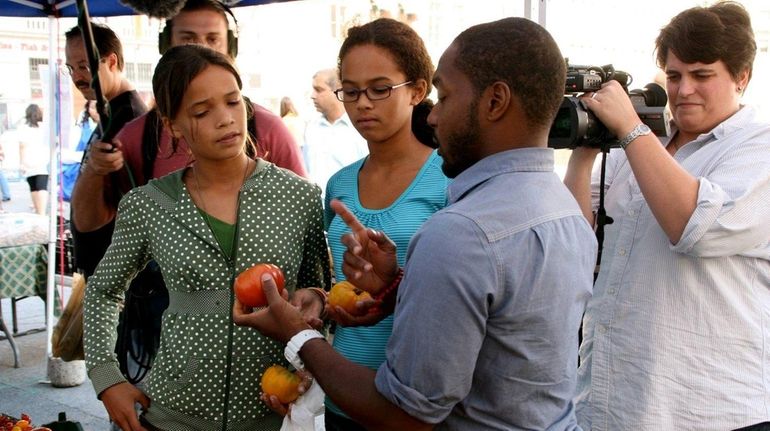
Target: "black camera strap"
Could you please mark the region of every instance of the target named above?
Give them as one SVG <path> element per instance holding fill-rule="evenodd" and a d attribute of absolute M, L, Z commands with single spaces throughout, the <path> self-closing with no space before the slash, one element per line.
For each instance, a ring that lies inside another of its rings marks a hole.
<path fill-rule="evenodd" d="M 604 204 L 606 169 L 606 164 L 607 156 L 610 150 L 609 145 L 602 145 L 601 152 L 602 156 L 600 173 L 599 196 L 599 200 L 596 217 L 596 229 L 595 233 L 597 238 L 598 245 L 597 260 L 594 272 L 594 283 L 598 276 L 602 257 L 604 236 L 604 226 L 613 223 L 613 219 L 607 215 Z"/>

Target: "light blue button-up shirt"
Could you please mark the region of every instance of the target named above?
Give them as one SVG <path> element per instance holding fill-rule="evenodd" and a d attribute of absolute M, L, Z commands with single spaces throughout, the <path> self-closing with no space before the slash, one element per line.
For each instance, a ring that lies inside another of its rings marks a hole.
<path fill-rule="evenodd" d="M 437 429 L 472 430 L 573 429 L 577 427 L 572 400 L 576 380 L 578 333 L 579 323 L 591 291 L 596 255 L 596 239 L 575 200 L 553 171 L 553 149 L 529 148 L 505 151 L 485 158 L 458 176 L 448 189 L 450 205 L 429 219 L 411 241 L 394 317 L 394 327 L 386 353 L 387 361 L 377 370 L 376 387 L 381 394 L 411 415 L 426 422 L 438 424 Z"/>
<path fill-rule="evenodd" d="M 583 428 L 597 430 L 728 430 L 770 420 L 770 125 L 756 123 L 754 110 L 746 106 L 710 132 L 681 147 L 675 156 L 677 162 L 700 181 L 696 207 L 679 242 L 672 245 L 649 209 L 623 151 L 612 150 L 607 163 L 606 210 L 615 222 L 607 226 L 600 273 L 586 314 L 577 400 L 579 422 Z M 593 180 L 594 206 L 598 205 L 598 171 Z"/>
<path fill-rule="evenodd" d="M 305 129 L 303 153 L 309 178 L 325 191 L 329 179 L 342 168 L 368 155 L 368 147 L 365 140 L 354 127 L 348 115 L 345 113 L 331 124 L 322 114 L 310 121 Z"/>

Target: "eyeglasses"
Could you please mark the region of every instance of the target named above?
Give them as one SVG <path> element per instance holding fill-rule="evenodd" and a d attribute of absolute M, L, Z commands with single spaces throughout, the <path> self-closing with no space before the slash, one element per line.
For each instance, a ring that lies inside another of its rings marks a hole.
<path fill-rule="evenodd" d="M 411 84 L 413 81 L 407 81 L 400 84 L 394 85 L 381 85 L 363 88 L 364 89 L 346 88 L 341 88 L 334 91 L 335 94 L 338 100 L 347 103 L 358 101 L 361 94 L 365 93 L 369 101 L 382 100 L 390 97 L 392 90 Z"/>
<path fill-rule="evenodd" d="M 85 74 L 91 74 L 89 63 L 85 61 L 82 61 L 77 64 L 74 67 L 68 64 L 65 64 L 66 69 L 70 75 L 73 75 L 75 71 Z M 100 58 L 100 64 L 107 60 L 104 58 Z"/>

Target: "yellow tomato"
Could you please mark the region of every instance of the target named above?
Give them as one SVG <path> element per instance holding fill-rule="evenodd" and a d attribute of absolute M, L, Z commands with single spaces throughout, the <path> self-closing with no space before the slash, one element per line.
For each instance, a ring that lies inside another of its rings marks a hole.
<path fill-rule="evenodd" d="M 347 281 L 343 281 L 334 285 L 329 293 L 328 300 L 329 305 L 334 306 L 338 306 L 345 310 L 349 315 L 358 316 L 363 314 L 366 312 L 358 309 L 356 305 L 358 301 L 368 300 L 372 299 L 371 295 L 367 292 L 359 288 Z"/>
<path fill-rule="evenodd" d="M 286 368 L 279 365 L 273 365 L 266 370 L 262 377 L 261 382 L 262 391 L 267 394 L 276 396 L 283 404 L 291 403 L 299 397 L 299 392 L 300 378 Z"/>

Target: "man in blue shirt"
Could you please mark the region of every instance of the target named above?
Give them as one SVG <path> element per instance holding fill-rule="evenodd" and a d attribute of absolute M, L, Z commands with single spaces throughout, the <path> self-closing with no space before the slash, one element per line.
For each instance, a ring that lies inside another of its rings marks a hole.
<path fill-rule="evenodd" d="M 548 131 L 563 97 L 566 69 L 559 49 L 545 29 L 523 18 L 509 18 L 472 27 L 459 35 L 442 56 L 433 81 L 438 91 L 438 102 L 428 120 L 435 129 L 446 175 L 455 178 L 448 190 L 449 205 L 427 221 L 410 242 L 403 273 L 395 263 L 395 246 L 384 234 L 364 228 L 339 201 L 332 205 L 353 230 L 341 239 L 348 248 L 342 267 L 349 281 L 373 293 L 379 308 L 394 307 L 394 329 L 387 348 L 387 360 L 376 372 L 355 365 L 340 356 L 303 321 L 301 315 L 277 294 L 268 278 L 266 290 L 270 306 L 254 313 L 235 303 L 235 323 L 255 327 L 265 334 L 287 343 L 286 356 L 295 366 L 306 366 L 332 400 L 366 429 L 395 429 L 510 430 L 527 429 L 578 430 L 572 398 L 575 389 L 579 323 L 591 291 L 596 252 L 595 237 L 574 199 L 553 170 L 553 151 L 547 148 Z"/>

